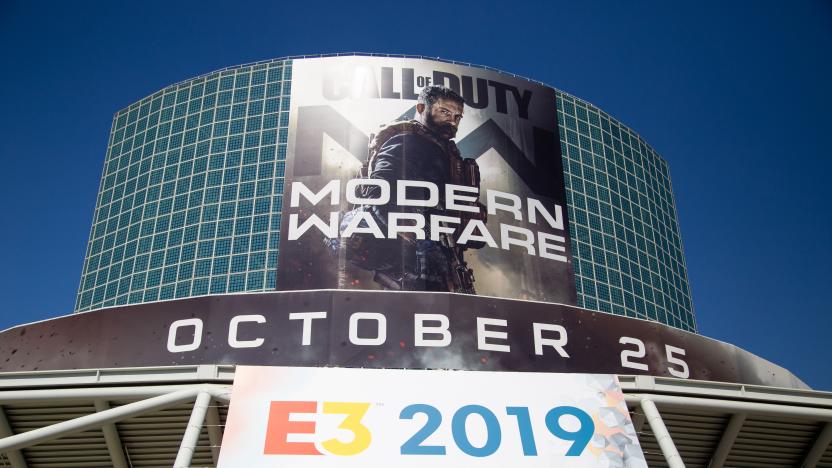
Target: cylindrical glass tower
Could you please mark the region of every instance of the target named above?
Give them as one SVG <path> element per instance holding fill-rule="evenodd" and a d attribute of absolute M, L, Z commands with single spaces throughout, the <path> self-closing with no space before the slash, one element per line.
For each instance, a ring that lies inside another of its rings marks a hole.
<path fill-rule="evenodd" d="M 166 87 L 116 113 L 114 117 L 75 309 L 77 313 L 112 306 L 206 295 L 275 290 L 290 109 L 292 59 L 277 59 L 223 69 Z M 559 126 L 578 305 L 586 308 L 660 322 L 685 330 L 697 331 L 667 163 L 634 132 L 595 106 L 560 91 L 556 101 Z"/>

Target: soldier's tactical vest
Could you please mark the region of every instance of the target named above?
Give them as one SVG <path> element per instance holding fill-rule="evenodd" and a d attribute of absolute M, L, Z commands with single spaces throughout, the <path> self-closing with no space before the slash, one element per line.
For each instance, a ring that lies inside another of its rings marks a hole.
<path fill-rule="evenodd" d="M 405 134 L 416 134 L 438 146 L 447 157 L 449 176 L 448 180 L 451 184 L 475 187 L 479 190 L 481 179 L 479 167 L 475 160 L 462 158 L 456 144 L 452 141 L 440 138 L 432 131 L 416 120 L 396 122 L 383 126 L 377 133 L 371 136 L 368 151 L 368 157 L 361 170 L 361 178 L 368 178 L 374 166 L 376 158 L 380 150 L 386 142 L 395 136 Z M 448 213 L 463 218 L 463 226 L 468 219 L 486 220 L 486 213 L 484 208 L 481 204 L 477 203 L 480 207 L 480 213 L 462 212 Z M 444 193 L 444 187 L 439 187 L 440 193 Z"/>
<path fill-rule="evenodd" d="M 395 261 L 391 261 L 385 253 L 390 251 L 389 239 L 376 239 L 371 234 L 355 233 L 348 238 L 328 239 L 328 245 L 348 262 L 360 268 L 376 272 L 375 279 L 387 289 L 407 289 L 405 278 L 390 276 L 384 272 L 391 272 L 401 261 L 401 252 L 408 252 L 412 255 L 417 255 L 413 239 L 399 235 L 399 248 L 393 248 Z M 378 153 L 385 143 L 395 136 L 405 134 L 416 134 L 437 145 L 446 156 L 448 167 L 448 183 L 476 187 L 479 195 L 480 183 L 480 174 L 478 164 L 472 159 L 463 159 L 455 143 L 441 138 L 417 121 L 403 121 L 384 126 L 370 140 L 367 160 L 363 165 L 358 178 L 369 178 L 375 164 Z M 443 237 L 441 243 L 445 250 L 449 265 L 448 276 L 442 280 L 448 282 L 448 291 L 475 294 L 473 273 L 463 258 L 463 252 L 468 248 L 481 248 L 485 244 L 478 241 L 459 246 L 456 242 L 460 229 L 452 235 Z M 472 218 L 486 222 L 486 208 L 478 201 L 471 204 L 479 208 L 477 213 L 463 211 L 447 210 L 442 206 L 429 210 L 461 218 L 460 226 L 465 226 Z M 365 210 L 366 206 L 357 206 L 343 215 L 341 222 L 341 229 L 345 228 L 358 213 Z M 444 187 L 439 187 L 440 193 L 444 193 Z M 386 282 L 379 279 L 387 278 Z"/>

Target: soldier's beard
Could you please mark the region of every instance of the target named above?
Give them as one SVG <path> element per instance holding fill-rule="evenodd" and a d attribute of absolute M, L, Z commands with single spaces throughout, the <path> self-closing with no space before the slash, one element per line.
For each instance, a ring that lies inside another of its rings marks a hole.
<path fill-rule="evenodd" d="M 450 140 L 456 136 L 457 131 L 456 127 L 448 123 L 437 123 L 434 119 L 430 111 L 426 111 L 426 117 L 425 122 L 426 126 L 443 137 Z"/>

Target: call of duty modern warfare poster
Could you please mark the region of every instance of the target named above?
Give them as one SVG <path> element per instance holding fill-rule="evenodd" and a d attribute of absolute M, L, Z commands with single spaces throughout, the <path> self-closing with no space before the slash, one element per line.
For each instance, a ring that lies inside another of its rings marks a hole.
<path fill-rule="evenodd" d="M 294 59 L 277 285 L 279 290 L 344 289 L 407 291 L 442 291 L 569 304 L 577 303 L 570 245 L 554 90 L 534 82 L 485 69 L 421 59 L 352 56 Z"/>

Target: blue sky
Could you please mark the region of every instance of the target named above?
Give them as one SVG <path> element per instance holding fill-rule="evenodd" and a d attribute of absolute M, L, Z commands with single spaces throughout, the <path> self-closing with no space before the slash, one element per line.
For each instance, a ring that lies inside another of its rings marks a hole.
<path fill-rule="evenodd" d="M 112 116 L 117 110 L 169 84 L 222 67 L 287 55 L 352 51 L 418 54 L 483 64 L 537 79 L 594 103 L 638 132 L 669 162 L 700 333 L 729 342 L 786 367 L 817 389 L 832 390 L 831 304 L 832 212 L 829 208 L 832 122 L 832 5 L 827 1 L 666 2 L 662 1 L 512 2 L 458 1 L 443 7 L 413 2 L 263 2 L 30 2 L 7 0 L 0 4 L 0 156 L 3 168 L 0 195 L 4 213 L 0 238 L 0 328 L 72 312 Z"/>

